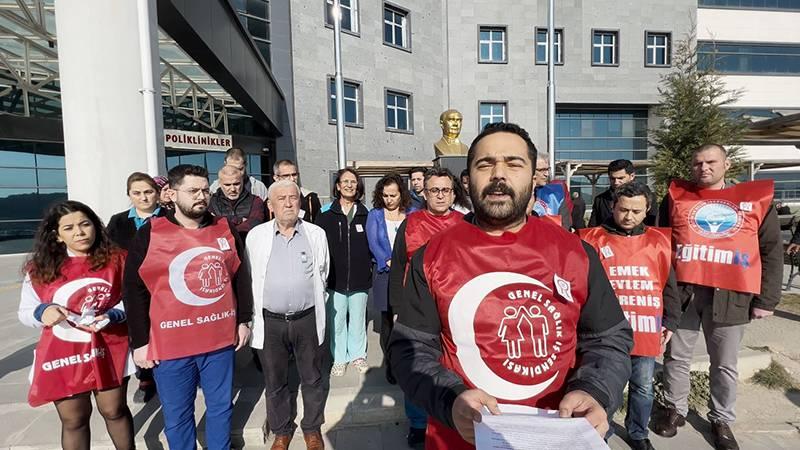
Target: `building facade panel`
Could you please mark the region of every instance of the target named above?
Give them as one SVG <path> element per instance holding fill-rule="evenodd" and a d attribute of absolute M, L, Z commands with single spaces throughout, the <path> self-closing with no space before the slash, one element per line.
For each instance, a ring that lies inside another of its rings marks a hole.
<path fill-rule="evenodd" d="M 349 161 L 431 160 L 434 156 L 433 145 L 439 138 L 438 116 L 445 108 L 442 92 L 444 84 L 443 38 L 441 10 L 424 0 L 405 1 L 397 0 L 389 4 L 408 12 L 407 21 L 410 32 L 410 51 L 384 44 L 384 2 L 358 2 L 358 35 L 342 32 L 342 55 L 343 77 L 360 83 L 362 122 L 359 126 L 347 126 L 345 131 Z M 298 161 L 304 177 L 304 184 L 325 196 L 329 194 L 328 178 L 337 161 L 335 126 L 329 123 L 328 79 L 335 74 L 334 59 L 333 30 L 325 24 L 325 0 L 292 4 L 292 44 Z M 409 117 L 413 119 L 410 134 L 386 130 L 386 90 L 410 94 L 413 99 Z"/>

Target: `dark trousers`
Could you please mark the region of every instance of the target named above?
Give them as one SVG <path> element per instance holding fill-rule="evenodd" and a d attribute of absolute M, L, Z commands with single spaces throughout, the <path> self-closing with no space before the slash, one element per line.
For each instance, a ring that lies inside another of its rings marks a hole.
<path fill-rule="evenodd" d="M 304 416 L 300 425 L 304 433 L 319 431 L 324 421 L 324 412 L 327 396 L 323 375 L 324 356 L 328 346 L 318 344 L 315 312 L 293 321 L 265 317 L 263 350 L 260 354 L 264 374 L 267 415 L 271 431 L 276 435 L 292 435 L 295 429 L 291 395 L 289 387 L 289 357 L 293 353 L 300 380 L 304 412 Z"/>

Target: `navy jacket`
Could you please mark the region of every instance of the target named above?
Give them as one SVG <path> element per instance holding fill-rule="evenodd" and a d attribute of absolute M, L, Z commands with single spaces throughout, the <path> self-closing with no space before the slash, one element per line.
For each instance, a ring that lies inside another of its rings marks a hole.
<path fill-rule="evenodd" d="M 358 201 L 354 206 L 356 210 L 352 221 L 348 227 L 347 216 L 343 213 L 339 201 L 334 201 L 329 210 L 319 215 L 315 223 L 325 231 L 328 242 L 331 263 L 327 286 L 334 291 L 347 294 L 358 291 L 368 291 L 372 286 L 372 258 L 367 238 L 367 223 L 368 209 Z"/>

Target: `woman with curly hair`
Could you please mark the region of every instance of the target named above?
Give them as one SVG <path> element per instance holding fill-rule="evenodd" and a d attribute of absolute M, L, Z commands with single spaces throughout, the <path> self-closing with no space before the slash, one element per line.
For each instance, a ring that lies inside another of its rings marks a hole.
<path fill-rule="evenodd" d="M 61 441 L 63 449 L 89 449 L 91 440 L 89 427 L 93 396 L 114 445 L 118 449 L 134 448 L 132 416 L 126 402 L 127 380 L 135 369 L 129 352 L 126 316 L 121 304 L 121 292 L 125 253 L 112 243 L 100 219 L 88 206 L 76 201 L 65 201 L 53 205 L 45 215 L 36 235 L 33 252 L 26 265 L 18 316 L 23 325 L 43 329 L 35 351 L 28 402 L 34 407 L 53 402 L 62 424 Z"/>
<path fill-rule="evenodd" d="M 385 355 L 393 322 L 393 313 L 390 308 L 388 299 L 389 291 L 389 274 L 391 265 L 392 251 L 397 232 L 409 211 L 411 203 L 411 197 L 408 189 L 400 176 L 395 173 L 391 173 L 381 178 L 376 184 L 373 194 L 373 208 L 368 214 L 366 228 L 369 247 L 374 259 L 372 293 L 373 307 L 381 313 L 380 345 Z M 394 384 L 394 379 L 387 365 L 386 377 L 389 382 Z"/>

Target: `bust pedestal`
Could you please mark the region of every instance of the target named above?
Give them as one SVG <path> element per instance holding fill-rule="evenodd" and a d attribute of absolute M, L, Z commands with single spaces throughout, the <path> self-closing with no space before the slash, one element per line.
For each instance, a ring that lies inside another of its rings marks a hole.
<path fill-rule="evenodd" d="M 441 155 L 443 156 L 438 156 L 433 160 L 434 166 L 448 169 L 458 180 L 461 172 L 466 169 L 467 155 L 455 155 L 451 156 L 447 155 Z"/>

